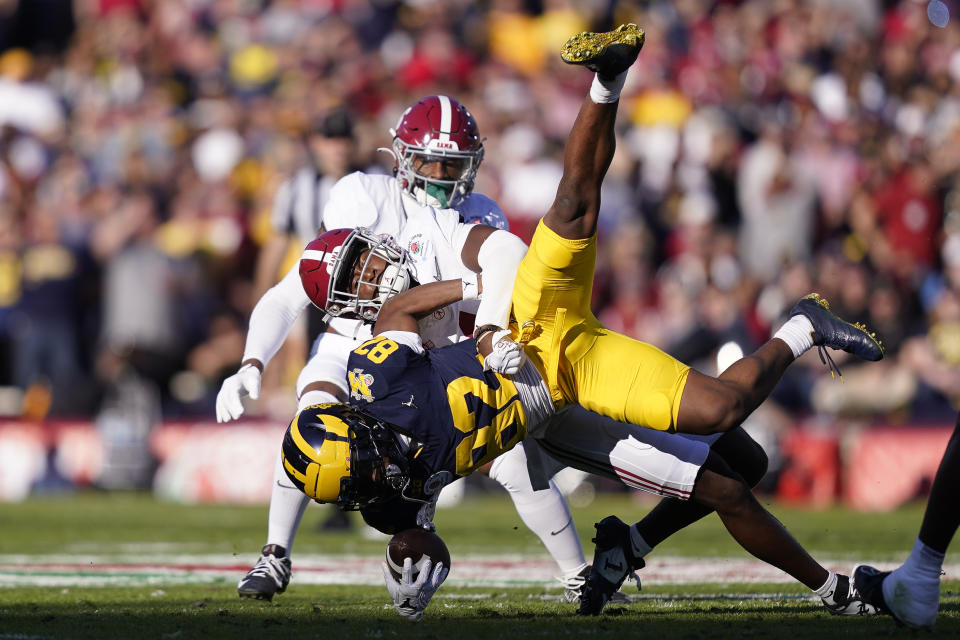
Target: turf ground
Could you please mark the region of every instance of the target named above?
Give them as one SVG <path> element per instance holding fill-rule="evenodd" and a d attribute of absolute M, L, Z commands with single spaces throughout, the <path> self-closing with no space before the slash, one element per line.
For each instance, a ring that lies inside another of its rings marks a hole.
<path fill-rule="evenodd" d="M 575 618 L 572 606 L 561 603 L 550 560 L 501 493 L 467 500 L 459 507 L 438 512 L 437 525 L 453 556 L 451 577 L 432 602 L 427 619 L 414 626 L 398 618 L 389 606 L 377 567 L 386 541 L 365 536 L 358 525 L 353 533 L 320 533 L 318 526 L 327 512 L 322 506 L 308 509 L 294 552 L 294 582 L 271 603 L 237 599 L 234 584 L 256 558 L 265 533 L 266 507 L 189 506 L 158 503 L 145 495 L 85 493 L 32 499 L 22 504 L 0 504 L 0 639 L 49 638 L 375 638 L 446 638 L 559 637 L 756 638 L 911 637 L 918 634 L 896 627 L 889 618 L 833 618 L 799 584 L 753 560 L 735 544 L 713 516 L 661 544 L 642 573 L 643 592 L 624 587 L 633 604 L 608 608 L 600 618 Z M 915 537 L 922 513 L 920 505 L 885 514 L 860 514 L 843 510 L 806 511 L 769 506 L 823 565 L 845 572 L 861 559 L 890 567 L 904 557 Z M 939 621 L 933 634 L 921 633 L 919 637 L 960 637 L 960 554 L 948 554 Z M 650 508 L 623 495 L 605 495 L 588 507 L 573 510 L 588 556 L 593 522 L 612 512 L 630 521 Z"/>

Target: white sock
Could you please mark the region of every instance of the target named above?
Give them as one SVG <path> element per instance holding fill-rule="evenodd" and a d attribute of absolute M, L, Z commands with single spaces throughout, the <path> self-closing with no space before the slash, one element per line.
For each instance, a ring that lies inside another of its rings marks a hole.
<path fill-rule="evenodd" d="M 837 573 L 830 571 L 828 576 L 824 584 L 813 592 L 818 596 L 824 598 L 832 594 L 837 584 Z"/>
<path fill-rule="evenodd" d="M 554 481 L 550 481 L 547 489 L 536 490 L 532 488 L 524 447 L 517 446 L 496 459 L 490 470 L 489 477 L 497 482 L 507 490 L 522 521 L 532 532 L 538 536 L 558 566 L 563 577 L 570 577 L 580 572 L 587 564 L 577 531 L 565 499 Z"/>
<path fill-rule="evenodd" d="M 809 319 L 803 315 L 794 315 L 772 336 L 781 340 L 789 346 L 795 358 L 801 355 L 814 346 L 811 334 L 814 330 L 813 326 Z"/>
<path fill-rule="evenodd" d="M 576 528 L 564 498 L 552 480 L 548 489 L 527 492 L 510 490 L 510 494 L 519 515 L 526 526 L 539 537 L 564 576 L 575 575 L 586 566 L 586 561 Z"/>
<path fill-rule="evenodd" d="M 938 610 L 940 591 L 940 575 L 945 554 L 935 551 L 923 543 L 917 538 L 910 555 L 902 566 L 892 572 L 882 583 L 882 589 L 885 602 L 894 612 L 899 619 L 911 626 L 932 626 L 935 622 Z"/>
<path fill-rule="evenodd" d="M 292 485 L 283 468 L 282 456 L 278 455 L 276 463 L 269 509 L 267 539 L 266 544 L 274 544 L 284 547 L 289 557 L 291 555 L 293 542 L 303 514 L 310 501 L 308 496 Z"/>
<path fill-rule="evenodd" d="M 632 552 L 636 558 L 642 558 L 650 552 L 652 548 L 643 538 L 635 526 L 630 526 L 630 533 Z"/>
<path fill-rule="evenodd" d="M 899 580 L 905 580 L 912 583 L 935 583 L 939 585 L 941 570 L 945 554 L 937 552 L 926 545 L 918 538 L 915 542 L 911 553 L 903 564 L 895 572 Z M 884 586 L 889 581 L 884 580 Z"/>
<path fill-rule="evenodd" d="M 598 104 L 613 103 L 620 99 L 620 94 L 625 82 L 627 72 L 626 70 L 611 79 L 602 79 L 596 73 L 590 89 L 590 97 L 593 102 Z"/>

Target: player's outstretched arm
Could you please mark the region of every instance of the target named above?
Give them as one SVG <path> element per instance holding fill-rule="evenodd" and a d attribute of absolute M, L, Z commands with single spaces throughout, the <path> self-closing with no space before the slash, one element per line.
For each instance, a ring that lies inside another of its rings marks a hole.
<path fill-rule="evenodd" d="M 256 305 L 251 314 L 242 363 L 237 373 L 224 380 L 216 400 L 216 411 L 218 422 L 227 422 L 239 418 L 244 412 L 242 397 L 247 396 L 257 399 L 260 388 L 260 374 L 282 345 L 293 324 L 309 302 L 301 284 L 297 267 L 293 267 L 280 282 L 266 292 Z"/>

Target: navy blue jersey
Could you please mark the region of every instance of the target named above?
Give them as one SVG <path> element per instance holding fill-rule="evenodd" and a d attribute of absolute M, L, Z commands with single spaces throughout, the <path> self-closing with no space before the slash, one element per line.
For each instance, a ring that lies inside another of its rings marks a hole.
<path fill-rule="evenodd" d="M 526 436 L 526 417 L 516 387 L 512 381 L 484 371 L 473 340 L 419 353 L 410 347 L 381 335 L 366 342 L 352 352 L 348 361 L 348 378 L 351 401 L 422 445 L 414 455 L 415 468 L 425 477 L 438 471 L 449 471 L 458 476 L 466 476 L 520 442 Z"/>

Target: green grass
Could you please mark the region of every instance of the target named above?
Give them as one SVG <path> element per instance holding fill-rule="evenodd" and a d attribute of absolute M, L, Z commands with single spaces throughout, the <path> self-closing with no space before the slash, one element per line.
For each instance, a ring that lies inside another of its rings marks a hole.
<path fill-rule="evenodd" d="M 196 506 L 157 502 L 143 494 L 93 492 L 37 498 L 20 504 L 0 504 L 0 554 L 23 553 L 55 553 L 82 549 L 84 545 L 180 543 L 193 553 L 230 551 L 248 557 L 262 546 L 266 531 L 266 506 Z M 812 553 L 833 556 L 856 552 L 864 557 L 895 559 L 911 548 L 922 516 L 922 505 L 915 505 L 887 514 L 862 514 L 839 508 L 815 511 L 766 505 Z M 498 493 L 469 500 L 456 509 L 439 510 L 436 520 L 439 532 L 454 554 L 495 553 L 497 549 L 534 554 L 545 553 L 537 538 L 524 526 L 504 494 Z M 741 556 L 745 554 L 713 515 L 667 539 L 657 553 L 686 556 Z M 353 534 L 318 532 L 316 527 L 331 507 L 313 505 L 306 513 L 296 543 L 296 552 L 382 553 L 383 542 L 366 540 Z M 637 503 L 625 494 L 604 494 L 588 507 L 572 509 L 585 549 L 591 549 L 592 523 L 607 515 L 616 514 L 628 522 L 637 520 L 650 509 L 650 501 Z"/>
<path fill-rule="evenodd" d="M 917 635 L 896 627 L 889 618 L 841 619 L 829 617 L 801 585 L 654 585 L 644 588 L 641 600 L 625 607 L 610 607 L 600 618 L 582 619 L 572 615 L 572 607 L 544 597 L 540 589 L 443 588 L 437 595 L 425 620 L 416 625 L 407 624 L 387 606 L 383 587 L 297 585 L 295 580 L 288 591 L 270 603 L 237 599 L 233 583 L 147 587 L 24 587 L 0 589 L 0 638 L 139 638 L 160 640 L 198 638 L 406 638 L 449 639 L 586 637 L 595 638 L 652 637 L 657 638 L 891 638 Z M 265 535 L 266 507 L 194 506 L 157 503 L 145 495 L 83 493 L 33 499 L 18 505 L 0 505 L 0 554 L 75 553 L 167 545 L 191 553 L 236 553 L 240 564 L 254 560 Z M 860 514 L 841 509 L 806 511 L 772 505 L 771 509 L 815 556 L 822 559 L 896 559 L 904 556 L 916 535 L 922 513 L 920 505 L 885 514 Z M 455 566 L 457 554 L 510 552 L 541 555 L 545 553 L 502 494 L 469 500 L 457 509 L 439 511 L 437 528 L 450 547 Z M 715 517 L 710 517 L 665 542 L 657 552 L 665 555 L 746 557 Z M 313 507 L 306 515 L 296 545 L 296 553 L 382 554 L 384 543 L 356 535 L 319 533 L 316 527 L 328 511 Z M 593 522 L 611 512 L 633 521 L 649 509 L 623 495 L 605 495 L 589 507 L 573 510 L 588 553 Z M 960 637 L 960 582 L 944 581 L 940 616 L 935 632 L 918 637 Z M 755 593 L 782 594 L 771 598 L 753 599 Z"/>

